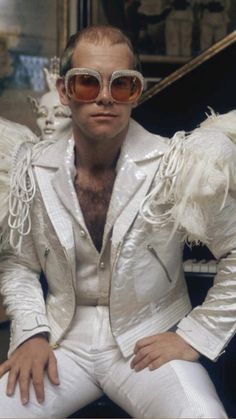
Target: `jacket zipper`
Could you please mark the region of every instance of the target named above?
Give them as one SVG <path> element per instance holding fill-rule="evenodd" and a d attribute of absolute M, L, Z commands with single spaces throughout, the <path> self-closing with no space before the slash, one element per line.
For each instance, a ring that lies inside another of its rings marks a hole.
<path fill-rule="evenodd" d="M 114 337 L 115 339 L 115 335 L 113 334 L 111 318 L 110 309 L 110 301 L 111 289 L 111 285 L 113 274 L 118 258 L 120 254 L 122 243 L 123 242 L 119 242 L 116 253 L 115 257 L 111 270 L 110 286 L 109 289 L 109 305 L 108 309 L 110 325 L 111 330 L 112 334 Z"/>
<path fill-rule="evenodd" d="M 46 277 L 46 273 L 47 259 L 50 252 L 50 248 L 49 247 L 45 247 L 44 256 L 44 263 L 43 270 Z"/>
<path fill-rule="evenodd" d="M 119 242 L 116 253 L 114 261 L 112 267 L 111 271 L 111 275 L 112 277 L 115 267 L 116 263 L 120 254 L 122 242 Z"/>
<path fill-rule="evenodd" d="M 44 262 L 43 271 L 45 275 L 46 278 L 46 273 L 47 259 L 50 252 L 50 248 L 46 246 L 45 248 L 44 255 Z M 57 343 L 55 343 L 49 346 L 53 349 L 55 349 L 59 347 L 59 344 Z"/>
<path fill-rule="evenodd" d="M 156 251 L 152 246 L 153 245 L 148 244 L 147 247 L 148 251 L 156 258 L 162 267 L 165 273 L 167 278 L 170 283 L 172 282 L 172 280 L 166 267 L 163 262 L 159 257 Z"/>

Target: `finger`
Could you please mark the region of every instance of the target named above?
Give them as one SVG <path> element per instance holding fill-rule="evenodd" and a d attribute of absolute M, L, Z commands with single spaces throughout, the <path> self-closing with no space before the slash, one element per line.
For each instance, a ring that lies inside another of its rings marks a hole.
<path fill-rule="evenodd" d="M 143 360 L 148 354 L 150 351 L 149 352 L 149 347 L 146 347 L 139 349 L 138 353 L 134 356 L 131 362 L 131 368 L 134 368 L 136 364 L 137 364 Z"/>
<path fill-rule="evenodd" d="M 25 369 L 19 373 L 19 384 L 21 401 L 23 405 L 27 404 L 29 400 L 29 388 L 31 375 L 30 374 L 30 370 Z"/>
<path fill-rule="evenodd" d="M 133 366 L 139 362 L 149 354 L 152 353 L 156 352 L 157 356 L 159 356 L 159 351 L 160 353 L 159 346 L 157 349 L 156 344 L 156 340 L 155 342 L 147 346 L 140 348 L 137 352 L 133 358 L 131 362 L 132 366 Z"/>
<path fill-rule="evenodd" d="M 19 370 L 16 368 L 12 368 L 9 373 L 8 377 L 6 393 L 8 396 L 12 396 L 14 394 L 17 381 L 19 373 Z"/>
<path fill-rule="evenodd" d="M 57 360 L 53 352 L 51 352 L 49 356 L 48 366 L 47 370 L 49 379 L 50 380 L 52 384 L 58 385 L 60 384 L 57 365 Z"/>
<path fill-rule="evenodd" d="M 134 366 L 134 370 L 137 372 L 143 370 L 145 368 L 149 367 L 150 364 L 154 364 L 153 363 L 157 358 L 158 360 L 159 355 L 158 354 L 154 352 L 151 352 L 149 353 L 135 364 Z"/>
<path fill-rule="evenodd" d="M 0 378 L 7 372 L 10 370 L 11 366 L 10 362 L 8 361 L 5 362 L 0 365 Z"/>
<path fill-rule="evenodd" d="M 44 401 L 44 396 L 45 398 L 44 391 L 44 370 L 41 366 L 40 368 L 37 364 L 37 368 L 33 368 L 32 375 L 32 380 L 35 392 L 36 397 L 38 402 L 41 403 Z"/>
<path fill-rule="evenodd" d="M 156 335 L 152 336 L 146 337 L 136 342 L 134 350 L 135 355 L 140 349 L 142 349 L 144 347 L 154 343 L 157 342 L 158 336 L 159 335 Z"/>

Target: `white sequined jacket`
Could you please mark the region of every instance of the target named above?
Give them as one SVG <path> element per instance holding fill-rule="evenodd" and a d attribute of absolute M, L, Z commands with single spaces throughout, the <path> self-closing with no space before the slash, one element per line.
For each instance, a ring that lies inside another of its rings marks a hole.
<path fill-rule="evenodd" d="M 194 217 L 194 211 L 185 227 L 184 222 L 188 216 L 186 211 L 182 221 L 178 218 L 178 226 L 172 216 L 162 218 L 162 211 L 168 213 L 168 208 L 177 208 L 181 200 L 174 192 L 176 200 L 174 204 L 170 192 L 167 200 L 164 196 L 170 185 L 169 178 L 163 168 L 165 164 L 170 168 L 177 158 L 175 146 L 170 153 L 172 141 L 149 133 L 131 119 L 129 130 L 118 161 L 116 178 L 105 229 L 104 243 L 112 234 L 110 259 L 111 273 L 110 300 L 110 317 L 112 332 L 124 356 L 130 356 L 135 343 L 139 338 L 168 330 L 178 323 L 177 332 L 198 351 L 213 360 L 217 359 L 236 330 L 236 226 L 236 204 L 229 188 L 234 189 L 233 174 L 228 171 L 213 192 L 205 188 L 194 201 L 194 190 L 191 198 L 195 209 L 202 200 L 207 222 L 207 242 L 210 249 L 219 261 L 217 274 L 214 285 L 209 291 L 204 304 L 192 310 L 185 282 L 182 264 L 183 239 L 188 233 L 187 229 Z M 60 344 L 73 319 L 76 307 L 75 249 L 71 219 L 60 198 L 64 188 L 71 187 L 65 179 L 64 172 L 68 144 L 64 139 L 42 149 L 31 161 L 36 189 L 30 212 L 32 223 L 31 232 L 23 238 L 21 256 L 13 250 L 6 249 L 1 252 L 0 260 L 1 288 L 8 314 L 12 320 L 10 353 L 27 338 L 39 332 L 49 332 L 52 345 Z M 148 222 L 140 212 L 140 205 L 146 195 L 161 183 L 168 186 L 159 188 L 160 199 L 152 209 L 160 223 Z M 221 134 L 208 132 L 206 137 L 211 139 L 210 144 L 219 138 L 218 157 L 227 156 L 236 147 Z M 41 269 L 46 274 L 49 289 L 45 304 L 39 279 Z M 218 196 L 222 195 L 224 209 L 218 208 L 218 201 L 210 198 L 213 193 Z M 202 155 L 213 161 L 215 156 L 208 156 L 208 145 L 205 139 Z M 179 187 L 189 180 L 181 178 Z M 100 261 L 107 257 L 102 250 Z M 192 176 L 195 176 L 196 167 L 192 167 Z M 203 167 L 198 186 L 202 183 Z M 220 167 L 216 158 L 215 169 Z M 227 189 L 223 184 L 227 177 Z M 186 167 L 181 165 L 176 172 Z M 210 203 L 207 211 L 207 198 Z"/>

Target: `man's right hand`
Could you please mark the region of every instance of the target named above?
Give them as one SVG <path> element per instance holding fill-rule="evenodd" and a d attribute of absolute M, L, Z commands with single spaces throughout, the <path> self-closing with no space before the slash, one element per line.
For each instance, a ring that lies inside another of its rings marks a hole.
<path fill-rule="evenodd" d="M 26 404 L 29 400 L 29 387 L 31 378 L 35 391 L 36 397 L 39 403 L 44 402 L 44 372 L 47 371 L 48 377 L 52 384 L 57 385 L 60 383 L 59 382 L 56 358 L 48 342 L 45 337 L 39 334 L 34 336 L 19 346 L 13 353 L 9 360 L 0 365 L 0 378 L 7 372 L 9 372 L 6 394 L 11 397 L 14 394 L 17 382 L 19 382 L 20 392 L 22 404 Z"/>

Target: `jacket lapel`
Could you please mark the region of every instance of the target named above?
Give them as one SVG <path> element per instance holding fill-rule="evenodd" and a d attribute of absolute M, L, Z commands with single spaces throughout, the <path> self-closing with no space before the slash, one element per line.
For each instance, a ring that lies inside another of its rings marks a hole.
<path fill-rule="evenodd" d="M 62 171 L 63 162 L 65 161 L 65 154 L 68 148 L 68 140 L 58 142 L 56 147 L 54 144 L 46 149 L 44 153 L 34 163 L 36 176 L 38 183 L 48 215 L 53 225 L 59 239 L 65 249 L 71 249 L 74 245 L 73 231 L 71 219 L 68 214 L 62 200 L 63 191 L 69 186 L 67 183 L 66 176 L 63 176 Z"/>
<path fill-rule="evenodd" d="M 62 245 L 67 249 L 71 249 L 74 245 L 72 225 L 71 221 L 65 208 L 52 185 L 52 181 L 54 174 L 52 170 L 50 173 L 49 169 L 39 167 L 35 167 L 35 172 L 39 186 L 48 215 L 59 239 Z"/>
<path fill-rule="evenodd" d="M 117 246 L 124 236 L 139 212 L 140 206 L 142 201 L 149 190 L 156 173 L 158 170 L 160 159 L 150 162 L 148 165 L 148 170 L 141 169 L 134 167 L 135 163 L 125 170 L 122 175 L 118 180 L 116 187 L 120 192 L 121 199 L 118 197 L 113 199 L 112 208 L 114 207 L 114 216 L 115 218 L 113 230 L 113 237 L 112 241 L 114 246 Z M 129 182 L 127 182 L 127 177 L 125 173 L 129 176 Z"/>
<path fill-rule="evenodd" d="M 124 144 L 120 158 L 118 162 L 118 171 L 115 183 L 107 219 L 107 229 L 114 225 L 113 229 L 112 242 L 115 249 L 117 247 L 131 225 L 139 211 L 141 203 L 150 188 L 154 178 L 158 170 L 161 159 L 168 146 L 166 141 L 161 137 L 149 133 L 133 120 L 130 121 L 130 126 L 126 140 Z"/>
<path fill-rule="evenodd" d="M 129 202 L 135 194 L 140 188 L 146 178 L 146 174 L 141 170 L 137 168 L 134 162 L 130 161 L 126 161 L 122 166 L 122 169 L 118 171 L 115 182 L 112 195 L 108 213 L 107 216 L 106 230 L 113 226 L 114 223 L 118 218 L 121 213 L 126 207 Z"/>

